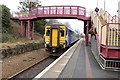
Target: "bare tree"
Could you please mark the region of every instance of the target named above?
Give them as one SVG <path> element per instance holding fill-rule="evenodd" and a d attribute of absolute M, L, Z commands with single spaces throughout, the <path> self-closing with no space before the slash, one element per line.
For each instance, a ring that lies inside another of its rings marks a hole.
<path fill-rule="evenodd" d="M 75 29 L 75 32 L 78 34 L 80 34 L 79 30 Z"/>
<path fill-rule="evenodd" d="M 67 22 L 65 22 L 65 26 L 71 29 L 72 29 L 69 23 Z"/>
<path fill-rule="evenodd" d="M 34 0 L 23 0 L 25 1 L 21 1 L 18 3 L 22 6 L 18 6 L 18 9 L 22 12 L 27 11 L 31 11 L 29 10 L 33 7 L 36 7 L 40 5 L 41 2 L 38 0 L 32 1 Z"/>
<path fill-rule="evenodd" d="M 48 24 L 59 23 L 58 20 L 54 19 L 50 19 L 47 24 L 50 25 Z"/>

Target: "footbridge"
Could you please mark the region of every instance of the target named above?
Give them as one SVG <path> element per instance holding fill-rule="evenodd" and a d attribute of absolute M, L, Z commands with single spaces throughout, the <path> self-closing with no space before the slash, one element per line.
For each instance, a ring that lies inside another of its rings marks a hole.
<path fill-rule="evenodd" d="M 84 21 L 85 20 L 90 20 L 90 18 L 88 17 L 86 17 L 86 8 L 85 7 L 77 6 L 43 6 L 39 7 L 35 7 L 31 8 L 30 12 L 20 12 L 22 13 L 15 12 L 13 13 L 13 17 L 14 19 L 25 20 L 31 20 L 38 19 L 42 18 L 41 19 L 45 18 L 49 19 L 47 18 L 65 18 L 63 19 L 68 18 L 74 18 L 79 19 Z"/>

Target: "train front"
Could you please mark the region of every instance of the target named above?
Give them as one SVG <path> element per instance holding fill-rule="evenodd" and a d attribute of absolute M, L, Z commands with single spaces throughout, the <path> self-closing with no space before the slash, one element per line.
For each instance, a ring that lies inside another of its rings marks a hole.
<path fill-rule="evenodd" d="M 45 28 L 45 46 L 48 51 L 56 52 L 58 50 L 62 48 L 65 48 L 66 44 L 65 46 L 66 32 L 66 27 L 64 25 L 56 24 L 50 24 L 52 25 L 47 25 Z"/>

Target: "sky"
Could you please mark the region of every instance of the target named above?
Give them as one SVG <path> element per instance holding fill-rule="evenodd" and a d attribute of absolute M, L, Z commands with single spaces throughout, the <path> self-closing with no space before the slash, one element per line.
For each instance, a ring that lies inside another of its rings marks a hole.
<path fill-rule="evenodd" d="M 104 9 L 104 0 L 38 0 L 41 1 L 41 5 L 43 6 L 47 6 L 60 5 L 74 5 L 86 7 L 87 12 L 90 12 L 88 11 L 93 10 L 98 6 L 99 9 L 102 9 L 100 8 Z M 118 5 L 118 3 L 120 0 L 105 0 L 105 10 L 109 12 L 112 16 L 117 15 Z M 64 23 L 69 22 L 69 23 L 74 30 L 76 30 L 74 29 L 81 31 L 79 32 L 83 32 L 83 27 L 84 29 L 83 25 L 84 26 L 83 22 L 76 19 L 58 19 L 58 21 L 61 21 L 59 22 Z M 19 4 L 19 0 L 0 0 L 0 4 L 4 4 L 8 7 L 9 7 L 11 12 L 16 11 L 18 11 L 17 8 Z"/>

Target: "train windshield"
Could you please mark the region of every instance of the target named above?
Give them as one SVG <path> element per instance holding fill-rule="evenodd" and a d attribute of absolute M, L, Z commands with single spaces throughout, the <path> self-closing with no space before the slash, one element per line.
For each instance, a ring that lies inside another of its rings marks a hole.
<path fill-rule="evenodd" d="M 46 36 L 50 36 L 50 30 L 47 30 L 46 32 Z"/>
<path fill-rule="evenodd" d="M 60 36 L 63 37 L 64 37 L 64 30 L 60 30 Z"/>

